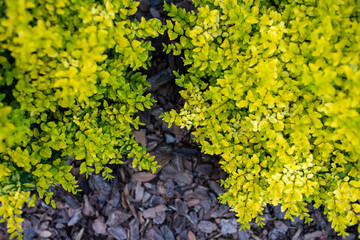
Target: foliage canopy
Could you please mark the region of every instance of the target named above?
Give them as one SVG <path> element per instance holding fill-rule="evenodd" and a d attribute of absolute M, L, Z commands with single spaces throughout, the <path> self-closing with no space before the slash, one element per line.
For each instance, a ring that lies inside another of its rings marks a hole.
<path fill-rule="evenodd" d="M 148 37 L 155 37 L 164 32 L 161 22 L 156 19 L 136 21 L 128 18 L 137 11 L 138 2 L 127 0 L 100 1 L 90 0 L 17 0 L 0 1 L 0 155 L 0 211 L 1 221 L 7 221 L 11 237 L 21 237 L 21 209 L 24 203 L 29 202 L 29 206 L 34 205 L 35 195 L 30 199 L 30 190 L 36 189 L 41 197 L 45 196 L 45 203 L 55 205 L 49 187 L 58 184 L 72 193 L 76 193 L 76 182 L 71 172 L 71 167 L 66 164 L 66 156 L 75 157 L 76 160 L 83 160 L 80 166 L 80 173 L 101 173 L 106 178 L 111 178 L 112 169 L 105 165 L 122 163 L 122 156 L 133 157 L 133 165 L 143 169 L 156 170 L 157 164 L 135 140 L 132 134 L 133 127 L 137 128 L 141 124 L 134 114 L 139 110 L 150 107 L 154 101 L 150 95 L 143 96 L 147 84 L 146 77 L 135 71 L 141 68 L 147 68 L 150 60 L 149 51 L 154 50 L 149 41 L 144 41 Z"/>
<path fill-rule="evenodd" d="M 252 0 L 193 0 L 199 12 L 188 12 L 173 5 L 164 5 L 172 19 L 167 24 L 169 38 L 176 41 L 165 48 L 176 55 L 182 54 L 184 62 L 189 68 L 187 74 L 177 75 L 177 84 L 185 89 L 180 93 L 187 100 L 180 113 L 173 110 L 164 116 L 165 121 L 185 127 L 195 127 L 194 135 L 201 144 L 203 153 L 220 155 L 222 168 L 230 175 L 222 184 L 228 191 L 220 196 L 221 202 L 227 202 L 237 214 L 239 220 L 244 228 L 250 228 L 249 222 L 254 219 L 261 224 L 263 220 L 260 216 L 266 204 L 282 204 L 282 211 L 287 210 L 285 217 L 292 219 L 294 214 L 311 221 L 305 202 L 313 202 L 317 208 L 322 204 L 333 228 L 340 234 L 347 235 L 345 227 L 358 224 L 360 217 L 360 74 L 359 68 L 360 60 L 360 1 L 350 0 L 341 1 L 333 0 L 325 1 L 305 0 L 272 1 Z"/>

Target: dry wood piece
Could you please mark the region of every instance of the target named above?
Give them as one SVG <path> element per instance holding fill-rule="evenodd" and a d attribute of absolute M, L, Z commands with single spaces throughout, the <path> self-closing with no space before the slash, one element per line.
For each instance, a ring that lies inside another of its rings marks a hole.
<path fill-rule="evenodd" d="M 151 15 L 155 18 L 160 18 L 160 13 L 154 8 L 150 8 L 150 11 Z"/>
<path fill-rule="evenodd" d="M 212 179 L 209 183 L 209 186 L 213 192 L 214 192 L 218 195 L 221 195 L 219 194 L 224 193 L 224 189 L 216 182 L 213 180 Z"/>
<path fill-rule="evenodd" d="M 161 204 L 157 206 L 152 208 L 147 209 L 144 211 L 143 212 L 143 217 L 146 218 L 156 218 L 160 212 L 165 212 L 166 208 L 166 206 L 162 204 Z"/>
<path fill-rule="evenodd" d="M 186 173 L 177 171 L 176 169 L 169 165 L 168 165 L 164 167 L 162 171 L 162 175 L 166 178 L 169 178 L 174 180 L 177 181 L 187 184 L 191 184 L 192 182 L 192 178 L 187 174 Z"/>
<path fill-rule="evenodd" d="M 80 208 L 76 210 L 74 214 L 70 220 L 67 225 L 70 226 L 72 226 L 78 223 L 82 217 L 81 208 Z"/>
<path fill-rule="evenodd" d="M 67 192 L 63 190 L 60 192 L 62 193 L 62 197 L 63 197 L 67 205 L 71 208 L 76 209 L 80 207 L 80 203 L 78 199 L 74 196 L 68 192 Z"/>
<path fill-rule="evenodd" d="M 156 175 L 149 172 L 139 172 L 132 174 L 131 177 L 133 180 L 141 182 L 146 182 L 150 181 L 156 177 Z"/>
<path fill-rule="evenodd" d="M 213 223 L 209 221 L 203 221 L 199 222 L 198 226 L 199 230 L 205 233 L 211 233 L 218 229 L 217 228 L 216 224 Z"/>
<path fill-rule="evenodd" d="M 284 222 L 280 221 L 275 221 L 275 227 L 278 231 L 280 234 L 285 235 L 289 228 Z"/>
<path fill-rule="evenodd" d="M 259 236 L 252 234 L 254 235 L 250 236 L 256 240 L 262 240 L 262 238 L 258 237 Z"/>
<path fill-rule="evenodd" d="M 229 212 L 230 207 L 226 206 L 222 206 L 221 208 L 212 213 L 211 214 L 211 218 L 217 218 L 222 217 L 227 213 Z"/>
<path fill-rule="evenodd" d="M 84 229 L 83 227 L 77 235 L 75 239 L 76 240 L 81 240 L 84 233 Z"/>
<path fill-rule="evenodd" d="M 86 216 L 93 216 L 94 214 L 94 209 L 90 204 L 88 198 L 88 196 L 86 195 L 84 195 L 84 205 L 82 209 L 82 214 L 84 214 Z"/>
<path fill-rule="evenodd" d="M 221 233 L 225 235 L 228 234 L 232 234 L 237 232 L 238 231 L 237 220 L 235 219 L 221 219 L 220 223 L 221 227 Z"/>
<path fill-rule="evenodd" d="M 173 79 L 174 77 L 174 76 L 171 69 L 169 67 L 161 72 L 149 78 L 148 81 L 149 82 L 151 86 L 146 89 L 146 91 L 154 91 L 158 89 L 161 86 L 167 83 Z"/>
<path fill-rule="evenodd" d="M 41 238 L 48 238 L 52 236 L 52 233 L 51 232 L 47 230 L 44 230 L 40 232 L 39 235 Z"/>
<path fill-rule="evenodd" d="M 157 146 L 158 145 L 157 142 L 149 142 L 147 145 L 147 151 L 150 152 L 154 150 Z"/>
<path fill-rule="evenodd" d="M 147 143 L 146 135 L 146 131 L 145 129 L 141 129 L 138 131 L 133 131 L 136 142 L 140 143 L 143 147 L 146 147 Z"/>
<path fill-rule="evenodd" d="M 141 182 L 138 181 L 136 185 L 135 192 L 135 201 L 138 202 L 142 201 L 144 194 L 144 188 L 141 186 Z"/>
<path fill-rule="evenodd" d="M 157 195 L 153 195 L 151 198 L 149 203 L 150 207 L 154 207 L 162 204 L 165 204 L 166 201 L 162 197 Z"/>
<path fill-rule="evenodd" d="M 109 226 L 113 226 L 111 227 L 121 224 L 129 219 L 132 215 L 129 213 L 125 212 L 122 210 L 114 210 L 116 211 L 112 211 L 108 216 L 108 220 L 107 218 L 106 224 Z"/>
<path fill-rule="evenodd" d="M 96 234 L 105 234 L 106 230 L 106 224 L 101 220 L 103 219 L 97 219 L 93 222 L 92 227 L 92 228 Z"/>
<path fill-rule="evenodd" d="M 186 219 L 185 217 L 177 215 L 175 215 L 173 222 L 173 226 L 172 226 L 176 233 L 176 234 L 180 234 L 185 229 Z"/>
<path fill-rule="evenodd" d="M 112 227 L 108 228 L 109 233 L 117 239 L 115 240 L 123 240 L 127 239 L 127 235 L 126 230 L 122 227 L 118 226 L 116 227 Z"/>
<path fill-rule="evenodd" d="M 160 156 L 156 155 L 155 158 L 155 159 L 160 167 L 156 170 L 155 174 L 158 174 L 163 168 L 164 167 L 170 162 L 171 158 L 171 156 L 166 156 L 162 155 Z"/>
<path fill-rule="evenodd" d="M 89 184 L 92 189 L 96 190 L 97 194 L 96 195 L 99 201 L 99 202 L 104 203 L 107 201 L 108 201 L 110 193 L 111 193 L 111 187 L 108 181 L 104 180 L 102 176 L 101 175 L 97 175 L 93 174 L 90 177 Z"/>
<path fill-rule="evenodd" d="M 304 235 L 304 240 L 314 240 L 318 238 L 325 237 L 325 234 L 321 231 L 314 231 L 316 232 L 309 233 Z"/>
<path fill-rule="evenodd" d="M 196 157 L 198 155 L 198 151 L 197 148 L 196 148 L 182 147 L 184 148 L 180 148 L 174 152 L 175 154 L 185 157 Z"/>
<path fill-rule="evenodd" d="M 195 234 L 190 230 L 189 230 L 187 234 L 188 240 L 196 240 Z"/>
<path fill-rule="evenodd" d="M 299 238 L 302 231 L 302 228 L 298 228 L 297 232 L 296 232 L 292 238 L 292 240 L 297 240 L 301 238 Z"/>
<path fill-rule="evenodd" d="M 133 240 L 139 240 L 140 238 L 139 225 L 140 223 L 138 219 L 137 218 L 133 218 L 130 222 L 129 224 L 130 232 L 130 239 Z"/>
<path fill-rule="evenodd" d="M 200 164 L 196 167 L 196 171 L 206 176 L 210 176 L 213 170 L 213 168 L 211 164 Z"/>
<path fill-rule="evenodd" d="M 163 225 L 160 229 L 163 234 L 164 238 L 167 240 L 175 240 L 173 233 L 167 225 Z"/>
<path fill-rule="evenodd" d="M 157 227 L 154 226 L 146 232 L 146 239 L 159 240 L 165 240 L 161 232 Z"/>
<path fill-rule="evenodd" d="M 187 201 L 187 206 L 189 207 L 193 207 L 199 204 L 200 203 L 200 199 L 192 199 Z"/>
<path fill-rule="evenodd" d="M 187 206 L 184 202 L 179 199 L 176 199 L 175 202 L 175 207 L 178 213 L 178 214 L 183 216 L 187 215 L 188 211 L 188 207 Z"/>
<path fill-rule="evenodd" d="M 165 186 L 166 186 L 166 191 L 165 193 L 167 197 L 172 198 L 174 195 L 174 183 L 171 179 L 167 179 Z"/>
<path fill-rule="evenodd" d="M 254 233 L 250 230 L 244 229 L 243 230 L 239 230 L 237 233 L 237 235 L 239 239 L 240 240 L 250 240 L 248 239 L 263 240 L 255 235 L 252 234 Z M 263 235 L 265 240 L 266 235 Z"/>
<path fill-rule="evenodd" d="M 157 182 L 157 188 L 158 194 L 159 194 L 164 197 L 165 195 L 166 197 L 166 190 L 163 180 L 162 182 L 161 180 Z"/>

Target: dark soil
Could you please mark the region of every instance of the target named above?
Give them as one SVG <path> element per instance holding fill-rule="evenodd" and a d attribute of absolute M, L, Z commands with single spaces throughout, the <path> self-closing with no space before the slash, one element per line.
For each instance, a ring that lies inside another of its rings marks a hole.
<path fill-rule="evenodd" d="M 73 166 L 73 174 L 77 177 L 81 191 L 75 197 L 60 188 L 53 188 L 54 197 L 58 204 L 55 210 L 40 200 L 36 207 L 24 209 L 24 239 L 99 240 L 103 239 L 160 240 L 231 239 L 238 240 L 281 239 L 339 239 L 320 209 L 309 206 L 310 213 L 314 221 L 309 225 L 296 217 L 294 222 L 285 220 L 279 206 L 267 206 L 264 211 L 265 227 L 261 228 L 251 223 L 251 230 L 240 230 L 234 213 L 230 211 L 228 206 L 219 203 L 217 198 L 224 190 L 220 185 L 220 180 L 227 177 L 218 164 L 219 157 L 202 154 L 193 139 L 191 131 L 174 126 L 170 127 L 158 117 L 164 112 L 182 107 L 183 101 L 178 93 L 180 89 L 175 85 L 172 70 L 186 71 L 182 64 L 181 58 L 166 55 L 161 50 L 163 42 L 168 44 L 168 39 L 163 36 L 152 40 L 157 50 L 153 53 L 152 66 L 145 73 L 152 85 L 150 89 L 153 96 L 157 101 L 150 110 L 139 113 L 140 119 L 146 125 L 134 133 L 138 142 L 146 146 L 162 167 L 156 174 L 142 173 L 131 167 L 130 159 L 120 166 L 112 166 L 115 178 L 111 182 L 104 181 L 100 175 L 93 175 L 87 180 L 84 175 L 79 175 L 80 162 L 69 159 L 69 163 Z M 158 17 L 165 22 L 166 14 L 161 11 L 163 0 L 142 0 L 136 18 L 145 17 Z M 189 1 L 172 1 L 188 10 L 193 8 Z M 3 223 L 0 227 L 0 239 L 9 239 Z M 353 227 L 347 240 L 355 239 L 358 235 Z"/>

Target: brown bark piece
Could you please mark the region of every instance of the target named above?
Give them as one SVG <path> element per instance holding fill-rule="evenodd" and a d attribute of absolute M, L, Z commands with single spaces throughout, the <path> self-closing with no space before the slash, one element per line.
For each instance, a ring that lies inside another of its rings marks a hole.
<path fill-rule="evenodd" d="M 146 182 L 150 181 L 156 177 L 156 175 L 149 172 L 139 172 L 132 174 L 131 177 L 133 180 L 141 182 Z"/>

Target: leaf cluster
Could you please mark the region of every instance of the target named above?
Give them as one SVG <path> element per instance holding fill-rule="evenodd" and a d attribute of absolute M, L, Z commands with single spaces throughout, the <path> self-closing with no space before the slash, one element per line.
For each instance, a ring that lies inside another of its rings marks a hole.
<path fill-rule="evenodd" d="M 16 1 L 0 1 L 0 165 L 0 215 L 3 221 L 7 221 L 11 237 L 21 237 L 21 220 L 19 216 L 24 203 L 29 202 L 31 190 L 36 190 L 46 203 L 55 206 L 49 187 L 59 185 L 73 193 L 77 192 L 77 184 L 66 161 L 68 156 L 81 160 L 80 173 L 101 173 L 107 179 L 112 178 L 110 164 L 121 164 L 124 156 L 133 158 L 133 165 L 141 169 L 157 170 L 157 163 L 135 140 L 132 134 L 133 129 L 142 124 L 133 115 L 139 110 L 150 107 L 154 101 L 150 95 L 143 95 L 147 85 L 146 77 L 135 71 L 149 65 L 149 52 L 154 49 L 146 38 L 155 37 L 164 32 L 161 22 L 156 19 L 136 21 L 128 18 L 137 11 L 139 2 L 128 0 L 99 1 L 91 0 L 70 0 L 48 1 L 38 0 Z M 31 206 L 36 198 L 32 195 Z"/>
<path fill-rule="evenodd" d="M 173 42 L 165 48 L 176 55 L 183 54 L 184 63 L 189 66 L 188 73 L 181 75 L 177 74 L 177 84 L 185 89 L 180 93 L 187 100 L 181 112 L 172 111 L 164 115 L 164 120 L 185 127 L 194 127 L 197 139 L 205 153 L 220 155 L 222 168 L 230 175 L 222 184 L 227 190 L 220 198 L 222 202 L 227 202 L 237 214 L 243 228 L 249 228 L 252 220 L 263 224 L 260 216 L 266 204 L 282 204 L 282 210 L 287 212 L 285 217 L 291 219 L 296 215 L 311 221 L 306 204 L 312 202 L 318 207 L 322 204 L 333 228 L 341 235 L 346 236 L 346 227 L 358 224 L 360 220 L 360 149 L 360 70 L 360 24 L 359 20 L 360 2 L 352 0 L 340 1 L 333 0 L 325 1 L 308 0 L 304 1 L 220 0 L 194 1 L 199 13 L 183 11 L 174 5 L 164 5 L 173 21 L 167 21 L 168 35 Z"/>

